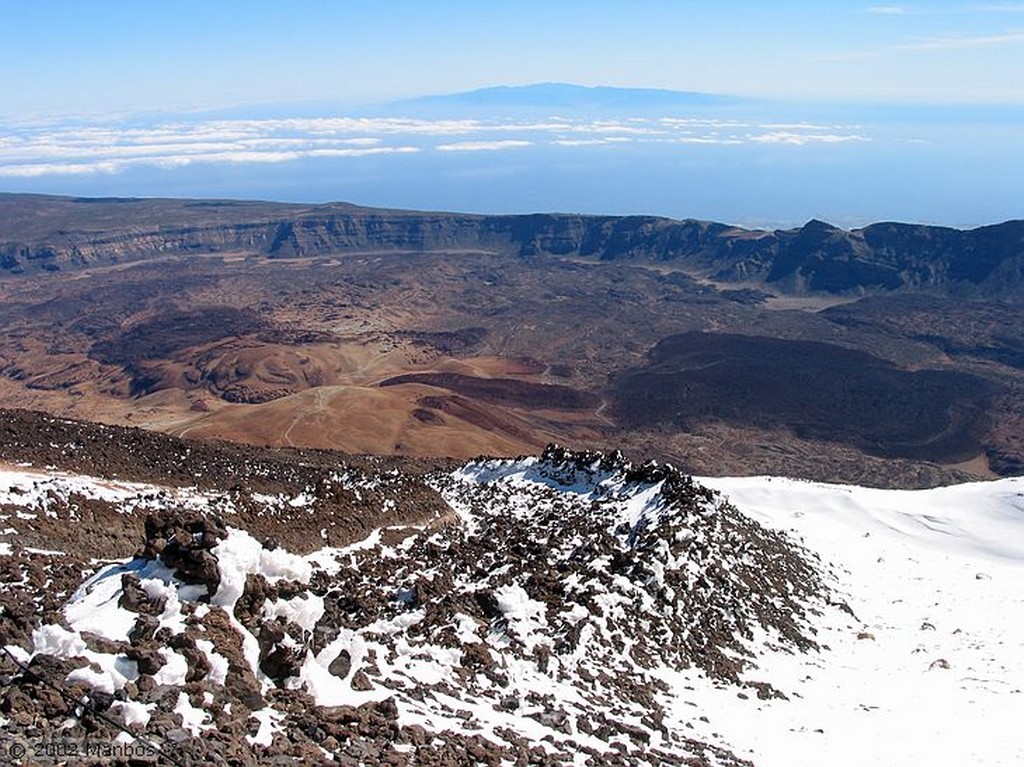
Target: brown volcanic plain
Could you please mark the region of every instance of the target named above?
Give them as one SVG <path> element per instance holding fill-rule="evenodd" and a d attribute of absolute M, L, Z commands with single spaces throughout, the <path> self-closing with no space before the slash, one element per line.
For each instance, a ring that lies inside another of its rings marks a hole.
<path fill-rule="evenodd" d="M 535 452 L 553 440 L 578 447 L 621 447 L 634 457 L 668 460 L 696 473 L 772 473 L 891 486 L 920 486 L 1024 471 L 1024 250 L 1019 221 L 971 232 L 887 224 L 847 233 L 816 221 L 790 232 L 748 232 L 716 224 L 659 219 L 564 216 L 489 217 L 368 210 L 354 207 L 148 200 L 93 200 L 0 194 L 0 394 L 4 405 L 194 437 L 362 453 L 457 457 Z"/>

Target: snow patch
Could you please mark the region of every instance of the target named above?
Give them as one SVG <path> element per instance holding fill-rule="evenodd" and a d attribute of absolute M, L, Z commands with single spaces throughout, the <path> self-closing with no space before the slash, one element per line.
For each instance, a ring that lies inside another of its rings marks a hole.
<path fill-rule="evenodd" d="M 533 649 L 543 638 L 539 633 L 542 628 L 546 628 L 547 624 L 545 617 L 546 609 L 544 603 L 531 599 L 523 588 L 518 584 L 513 583 L 494 589 L 498 608 L 507 622 L 507 631 L 511 632 L 515 638 L 522 642 L 528 653 L 532 653 Z"/>
<path fill-rule="evenodd" d="M 188 664 L 186 658 L 175 651 L 165 648 L 160 648 L 159 653 L 164 659 L 165 663 L 154 675 L 154 681 L 158 685 L 185 686 L 188 671 Z"/>
<path fill-rule="evenodd" d="M 247 741 L 252 745 L 257 745 L 266 747 L 272 744 L 274 735 L 283 729 L 280 723 L 284 718 L 282 714 L 269 707 L 253 712 L 249 717 L 258 721 L 259 727 L 256 735 L 246 735 Z"/>
<path fill-rule="evenodd" d="M 312 631 L 324 613 L 324 598 L 311 593 L 307 593 L 290 599 L 266 600 L 263 610 L 263 615 L 267 618 L 283 617 L 287 621 L 294 622 L 306 631 Z"/>
<path fill-rule="evenodd" d="M 210 668 L 207 678 L 211 683 L 222 686 L 226 683 L 226 678 L 229 668 L 229 662 L 227 658 L 216 652 L 213 642 L 202 639 L 195 639 L 195 646 L 206 655 Z"/>
<path fill-rule="evenodd" d="M 211 599 L 211 603 L 225 608 L 229 613 L 233 613 L 234 607 L 244 590 L 246 577 L 250 573 L 263 575 L 271 583 L 285 578 L 307 584 L 312 574 L 312 566 L 307 560 L 282 549 L 268 550 L 247 532 L 236 528 L 229 528 L 227 537 L 211 550 L 218 561 L 221 579 L 218 590 Z"/>
<path fill-rule="evenodd" d="M 212 725 L 208 723 L 210 716 L 203 709 L 193 706 L 186 692 L 180 692 L 175 707 L 173 711 L 182 718 L 182 727 L 187 730 L 195 737 L 201 736 L 204 730 L 209 729 Z"/>
<path fill-rule="evenodd" d="M 148 723 L 151 717 L 152 712 L 156 707 L 156 703 L 145 704 L 133 701 L 115 701 L 111 706 L 112 712 L 120 712 L 125 725 L 130 727 L 134 725 L 145 727 Z"/>

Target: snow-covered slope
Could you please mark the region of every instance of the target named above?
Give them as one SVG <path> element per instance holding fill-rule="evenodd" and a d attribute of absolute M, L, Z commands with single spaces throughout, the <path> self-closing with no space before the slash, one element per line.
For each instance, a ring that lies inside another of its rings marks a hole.
<path fill-rule="evenodd" d="M 107 484 L 64 476 L 55 484 L 117 504 L 146 495 L 145 547 L 133 561 L 99 564 L 57 615 L 47 615 L 12 653 L 35 670 L 0 695 L 0 725 L 16 733 L 27 715 L 48 717 L 45 708 L 26 702 L 41 690 L 39 679 L 76 690 L 132 731 L 193 758 L 253 764 L 271 758 L 360 764 L 621 764 L 796 765 L 1015 764 L 1024 759 L 1022 742 L 1013 728 L 1024 712 L 1024 580 L 1024 481 L 1012 480 L 916 492 L 867 490 L 770 478 L 698 480 L 662 466 L 632 466 L 619 456 L 549 449 L 541 458 L 478 461 L 428 479 L 450 508 L 449 515 L 377 530 L 364 540 L 299 556 L 242 527 L 242 516 L 202 505 L 216 495 Z M 33 476 L 31 486 L 0 488 L 0 506 L 9 519 L 43 511 L 42 502 L 59 494 Z"/>
<path fill-rule="evenodd" d="M 832 566 L 836 595 L 845 600 L 856 617 L 820 621 L 818 641 L 829 649 L 819 655 L 772 654 L 761 659 L 762 672 L 791 699 L 752 703 L 706 687 L 695 700 L 711 721 L 697 731 L 715 731 L 740 754 L 760 765 L 1024 765 L 1024 617 L 1024 479 L 1019 478 L 918 491 L 879 490 L 761 477 L 701 479 L 701 483 L 721 491 L 742 511 L 767 527 L 789 531 Z"/>

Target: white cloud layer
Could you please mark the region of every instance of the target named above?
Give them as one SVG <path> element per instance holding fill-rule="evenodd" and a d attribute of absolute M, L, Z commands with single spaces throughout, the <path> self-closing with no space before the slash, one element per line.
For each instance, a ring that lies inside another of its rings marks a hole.
<path fill-rule="evenodd" d="M 966 7 L 969 11 L 974 12 L 1001 13 L 1024 13 L 1024 3 L 1020 2 L 1002 3 L 972 4 Z"/>
<path fill-rule="evenodd" d="M 500 140 L 496 141 L 471 141 L 451 143 L 437 145 L 436 149 L 440 151 L 493 151 L 531 146 L 533 142 L 522 140 Z"/>
<path fill-rule="evenodd" d="M 1024 30 L 1011 30 L 1004 33 L 972 36 L 954 35 L 928 38 L 913 42 L 893 46 L 893 50 L 914 51 L 932 51 L 957 50 L 1024 43 Z"/>
<path fill-rule="evenodd" d="M 864 10 L 871 14 L 901 16 L 956 15 L 986 13 L 984 14 L 1003 14 L 1024 13 L 1024 2 L 1009 2 L 1007 3 L 971 3 L 952 5 L 900 5 L 896 4 L 869 6 Z"/>
<path fill-rule="evenodd" d="M 799 145 L 868 141 L 858 126 L 764 123 L 690 117 L 601 119 L 553 117 L 545 120 L 501 121 L 338 116 L 315 118 L 213 120 L 145 125 L 112 122 L 101 124 L 12 123 L 0 126 L 0 177 L 15 178 L 119 172 L 138 167 L 172 169 L 198 164 L 269 164 L 321 158 L 354 158 L 427 152 L 481 152 L 548 146 L 566 148 L 625 146 L 646 143 L 682 146 L 720 145 L 725 146 L 778 144 Z"/>
<path fill-rule="evenodd" d="M 888 5 L 884 6 L 871 6 L 866 9 L 868 13 L 884 15 L 907 15 L 911 13 L 911 10 L 905 6 L 893 5 Z"/>

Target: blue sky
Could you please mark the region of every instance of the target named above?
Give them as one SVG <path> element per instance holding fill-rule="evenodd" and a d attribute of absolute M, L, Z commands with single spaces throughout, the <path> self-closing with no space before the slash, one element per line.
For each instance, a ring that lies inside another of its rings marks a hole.
<path fill-rule="evenodd" d="M 209 1 L 61 0 L 32 3 L 6 2 L 0 107 L 5 115 L 198 107 L 311 99 L 353 103 L 508 83 L 557 81 L 829 100 L 1024 102 L 1024 2 L 883 4 L 859 2 L 731 2 L 520 0 L 515 2 L 468 0 Z"/>
<path fill-rule="evenodd" d="M 316 202 L 336 199 L 385 206 L 512 212 L 543 210 L 695 216 L 744 223 L 789 224 L 815 216 L 851 225 L 881 218 L 973 225 L 1024 215 L 1024 76 L 1024 2 L 935 2 L 908 4 L 833 2 L 474 1 L 264 0 L 8 2 L 3 12 L 0 91 L 0 191 L 92 194 L 250 197 Z M 375 105 L 414 96 L 541 81 L 699 91 L 758 98 L 746 111 L 680 111 L 672 124 L 661 115 L 539 115 L 383 114 Z"/>

